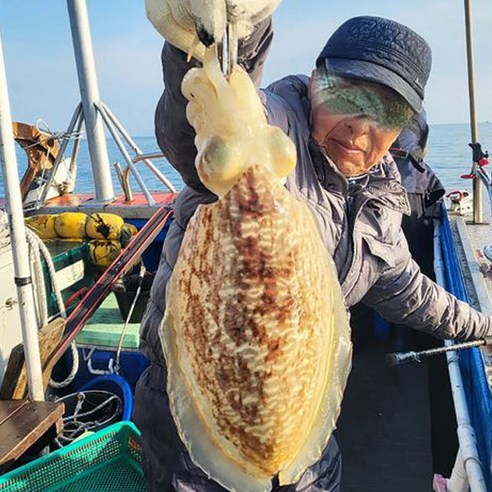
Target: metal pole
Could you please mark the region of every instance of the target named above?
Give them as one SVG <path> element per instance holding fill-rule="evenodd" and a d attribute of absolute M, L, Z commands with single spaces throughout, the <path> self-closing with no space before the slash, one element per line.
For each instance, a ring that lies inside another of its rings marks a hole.
<path fill-rule="evenodd" d="M 104 108 L 101 104 L 96 104 L 96 107 L 101 115 L 107 127 L 119 149 L 134 177 L 139 185 L 141 190 L 145 196 L 149 205 L 152 206 L 156 204 L 151 194 L 147 188 L 135 165 L 133 164 L 132 160 L 125 147 L 118 135 L 115 128 L 113 126 L 111 121 L 107 115 Z"/>
<path fill-rule="evenodd" d="M 0 40 L 0 157 L 4 182 L 4 191 L 6 202 L 12 246 L 15 276 L 14 280 L 17 288 L 23 341 L 27 371 L 30 398 L 37 401 L 45 400 L 42 381 L 42 372 L 38 340 L 38 334 L 30 268 L 29 255 L 25 231 L 21 194 L 20 190 L 10 107 L 1 39 Z"/>
<path fill-rule="evenodd" d="M 94 104 L 100 99 L 93 53 L 87 6 L 85 0 L 67 0 L 76 63 L 85 123 L 95 191 L 95 199 L 99 201 L 108 201 L 114 198 L 110 167 L 103 124 Z"/>
<path fill-rule="evenodd" d="M 68 145 L 69 139 L 67 138 L 62 141 L 58 154 L 53 164 L 53 168 L 50 177 L 46 183 L 40 199 L 39 200 L 40 206 L 45 206 L 46 198 L 48 194 L 53 181 L 57 170 L 60 163 L 63 160 L 65 151 Z M 80 130 L 79 122 L 80 124 L 83 120 L 82 111 L 82 106 L 80 102 L 76 108 L 66 132 L 70 136 L 74 130 L 76 124 L 79 132 Z M 78 143 L 78 139 L 76 143 Z"/>
<path fill-rule="evenodd" d="M 472 143 L 478 142 L 478 129 L 476 109 L 475 82 L 475 77 L 473 47 L 473 29 L 471 0 L 464 0 L 465 14 L 466 39 L 467 53 L 468 81 L 469 96 L 470 118 L 471 135 Z M 474 179 L 473 184 L 473 219 L 475 223 L 483 223 L 482 197 L 482 186 L 479 179 Z"/>
<path fill-rule="evenodd" d="M 75 133 L 76 137 L 72 151 L 70 162 L 69 170 L 70 174 L 72 173 L 76 166 L 76 161 L 78 154 L 79 151 L 81 138 L 80 138 L 82 126 L 83 124 L 83 117 L 80 117 L 78 121 L 77 120 L 77 125 L 75 129 Z"/>
<path fill-rule="evenodd" d="M 135 163 L 142 159 L 147 166 L 166 186 L 171 192 L 176 192 L 176 190 L 172 184 L 146 156 L 142 156 L 142 152 L 116 117 L 105 103 L 101 101 L 100 105 L 104 110 L 107 116 L 114 126 L 120 133 L 129 145 L 137 155 L 141 157 L 141 159 L 132 159 L 132 162 Z"/>
<path fill-rule="evenodd" d="M 452 470 L 452 474 L 447 483 L 447 492 L 469 492 L 470 488 L 467 474 L 461 453 L 459 448 L 456 458 L 455 463 Z"/>

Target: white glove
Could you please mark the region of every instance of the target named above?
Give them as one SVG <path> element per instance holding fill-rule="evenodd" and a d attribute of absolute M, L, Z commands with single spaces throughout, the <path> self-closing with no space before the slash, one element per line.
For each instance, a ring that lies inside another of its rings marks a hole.
<path fill-rule="evenodd" d="M 250 35 L 257 24 L 271 15 L 281 0 L 145 0 L 147 16 L 158 32 L 173 45 L 201 60 L 204 54 L 204 44 L 208 46 L 215 42 L 221 41 L 225 30 L 226 22 L 236 22 L 238 39 L 246 38 Z"/>
<path fill-rule="evenodd" d="M 281 0 L 225 0 L 226 8 L 227 22 L 236 23 L 237 29 L 238 39 L 242 39 L 248 37 L 253 31 L 256 25 L 271 15 L 281 2 Z M 197 3 L 202 3 L 204 0 L 193 0 Z"/>

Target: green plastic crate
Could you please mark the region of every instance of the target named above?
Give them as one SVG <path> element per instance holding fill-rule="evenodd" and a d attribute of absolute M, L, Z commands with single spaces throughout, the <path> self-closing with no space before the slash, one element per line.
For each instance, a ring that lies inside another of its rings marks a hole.
<path fill-rule="evenodd" d="M 124 421 L 109 426 L 93 434 L 10 472 L 0 477 L 0 492 L 50 492 L 54 491 L 75 492 L 85 491 L 112 492 L 138 492 L 147 490 L 144 483 L 142 465 L 142 457 L 139 430 L 130 422 Z"/>

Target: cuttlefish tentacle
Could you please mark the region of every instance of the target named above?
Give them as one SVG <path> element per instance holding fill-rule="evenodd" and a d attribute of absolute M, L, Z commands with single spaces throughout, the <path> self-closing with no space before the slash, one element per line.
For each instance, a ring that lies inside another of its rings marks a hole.
<path fill-rule="evenodd" d="M 196 162 L 198 173 L 203 183 L 218 196 L 222 196 L 230 190 L 247 168 L 253 164 L 260 164 L 266 168 L 283 184 L 295 165 L 296 151 L 294 144 L 280 129 L 268 125 L 263 106 L 248 74 L 239 67 L 231 74 L 229 81 L 223 75 L 213 49 L 208 49 L 204 57 L 204 68 L 194 68 L 187 73 L 182 84 L 182 91 L 189 101 L 188 117 L 197 134 L 195 142 L 198 151 Z"/>

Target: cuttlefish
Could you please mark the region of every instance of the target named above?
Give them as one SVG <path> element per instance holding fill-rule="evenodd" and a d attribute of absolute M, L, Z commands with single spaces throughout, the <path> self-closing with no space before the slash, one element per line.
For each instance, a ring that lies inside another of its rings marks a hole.
<path fill-rule="evenodd" d="M 187 116 L 196 131 L 197 169 L 202 182 L 219 197 L 215 203 L 199 206 L 187 227 L 176 264 L 167 288 L 167 305 L 160 333 L 168 371 L 168 391 L 171 409 L 179 434 L 194 463 L 226 489 L 238 492 L 265 492 L 271 490 L 273 477 L 277 476 L 281 485 L 296 482 L 305 470 L 319 459 L 335 427 L 350 366 L 351 356 L 350 329 L 335 266 L 321 238 L 316 220 L 306 204 L 289 193 L 284 185 L 287 176 L 295 166 L 296 152 L 294 144 L 280 129 L 268 125 L 263 106 L 253 84 L 245 71 L 237 66 L 228 79 L 223 76 L 213 51 L 207 51 L 202 67 L 190 70 L 183 81 L 182 90 L 188 101 Z"/>

